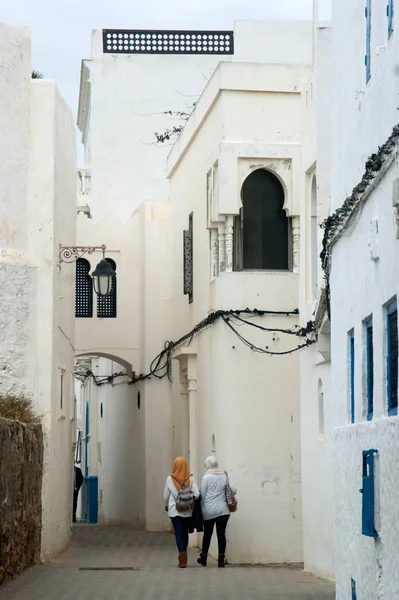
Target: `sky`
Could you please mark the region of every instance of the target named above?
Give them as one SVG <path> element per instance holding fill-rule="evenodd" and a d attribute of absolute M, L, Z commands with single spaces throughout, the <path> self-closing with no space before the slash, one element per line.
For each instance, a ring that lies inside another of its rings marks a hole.
<path fill-rule="evenodd" d="M 90 56 L 91 30 L 104 28 L 145 29 L 232 29 L 234 19 L 312 19 L 313 0 L 196 0 L 106 0 L 2 0 L 0 10 L 0 22 L 29 27 L 32 38 L 32 68 L 43 73 L 45 77 L 56 80 L 62 94 L 73 111 L 76 122 L 78 100 L 81 60 Z M 317 0 L 319 5 L 319 20 L 330 19 L 329 4 L 330 0 Z"/>

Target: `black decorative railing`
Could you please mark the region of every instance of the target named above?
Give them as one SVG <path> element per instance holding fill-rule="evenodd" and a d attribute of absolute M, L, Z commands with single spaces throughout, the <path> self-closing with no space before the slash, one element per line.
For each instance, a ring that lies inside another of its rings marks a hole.
<path fill-rule="evenodd" d="M 174 31 L 156 30 L 126 30 L 104 29 L 103 34 L 103 53 L 132 54 L 191 54 L 214 55 L 234 55 L 234 31 L 190 31 L 178 30 Z"/>

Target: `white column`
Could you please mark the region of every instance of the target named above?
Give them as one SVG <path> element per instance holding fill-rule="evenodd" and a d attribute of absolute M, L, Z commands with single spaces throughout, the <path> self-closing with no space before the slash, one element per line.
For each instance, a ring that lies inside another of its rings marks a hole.
<path fill-rule="evenodd" d="M 231 214 L 226 217 L 225 241 L 226 253 L 226 272 L 233 272 L 233 232 L 234 218 Z"/>
<path fill-rule="evenodd" d="M 299 271 L 300 242 L 300 217 L 295 215 L 292 219 L 292 237 L 293 259 L 293 272 L 298 273 Z"/>
<path fill-rule="evenodd" d="M 218 233 L 217 229 L 211 229 L 210 232 L 211 268 L 211 280 L 215 279 L 219 273 L 219 252 Z"/>
<path fill-rule="evenodd" d="M 198 483 L 198 439 L 197 416 L 197 359 L 196 355 L 191 355 L 187 357 L 187 387 L 189 407 L 189 468 Z M 190 537 L 190 546 L 195 547 L 198 545 L 197 532 L 194 532 Z"/>
<path fill-rule="evenodd" d="M 225 236 L 225 224 L 219 224 L 218 229 L 218 245 L 219 253 L 218 258 L 219 256 L 219 274 L 226 270 L 226 259 Z"/>

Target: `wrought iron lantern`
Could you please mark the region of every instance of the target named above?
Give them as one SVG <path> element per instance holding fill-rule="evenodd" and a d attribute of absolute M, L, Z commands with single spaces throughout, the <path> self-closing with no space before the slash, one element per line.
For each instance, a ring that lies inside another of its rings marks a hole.
<path fill-rule="evenodd" d="M 106 298 L 111 293 L 113 285 L 113 281 L 116 276 L 116 274 L 110 263 L 105 258 L 105 254 L 106 246 L 64 246 L 60 244 L 59 255 L 59 269 L 62 262 L 71 263 L 76 261 L 84 255 L 86 254 L 90 255 L 97 250 L 102 250 L 103 254 L 103 258 L 98 264 L 92 274 L 95 292 L 99 297 Z"/>
<path fill-rule="evenodd" d="M 94 286 L 94 289 L 97 295 L 103 298 L 107 297 L 112 291 L 113 280 L 116 274 L 110 263 L 104 258 L 98 264 L 92 274 Z"/>

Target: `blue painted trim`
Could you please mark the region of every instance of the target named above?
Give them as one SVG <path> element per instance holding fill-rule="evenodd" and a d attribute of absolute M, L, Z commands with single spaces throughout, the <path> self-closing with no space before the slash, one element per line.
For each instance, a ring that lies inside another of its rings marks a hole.
<path fill-rule="evenodd" d="M 386 325 L 387 347 L 387 363 L 386 367 L 387 373 L 387 392 L 388 414 L 390 416 L 396 416 L 398 413 L 398 406 L 392 406 L 392 372 L 390 367 L 391 363 L 391 354 L 392 350 L 391 346 L 390 325 L 389 317 L 393 312 L 397 311 L 397 301 L 395 297 L 386 307 Z M 398 335 L 398 332 L 395 334 Z"/>
<path fill-rule="evenodd" d="M 362 535 L 378 539 L 379 535 L 375 528 L 375 492 L 374 469 L 374 456 L 379 453 L 377 449 L 370 449 L 362 452 L 362 482 L 363 486 L 360 491 L 362 494 Z"/>
<path fill-rule="evenodd" d="M 356 583 L 356 582 L 352 577 L 351 579 L 351 600 L 357 600 Z"/>
<path fill-rule="evenodd" d="M 85 434 L 85 473 L 84 475 L 86 479 L 88 476 L 88 448 L 90 431 L 89 424 L 90 413 L 89 402 L 86 402 L 86 413 Z"/>
<path fill-rule="evenodd" d="M 370 421 L 373 419 L 374 398 L 374 361 L 373 338 L 373 322 L 371 316 L 365 323 L 365 331 L 366 353 L 366 374 L 367 396 L 367 420 Z"/>
<path fill-rule="evenodd" d="M 388 0 L 387 10 L 388 24 L 388 38 L 390 38 L 394 30 L 393 22 L 394 12 L 394 0 Z"/>
<path fill-rule="evenodd" d="M 355 423 L 355 349 L 354 330 L 349 332 L 349 349 L 350 371 L 350 400 L 351 420 L 351 424 Z"/>
<path fill-rule="evenodd" d="M 368 83 L 371 77 L 371 0 L 367 0 L 367 5 L 365 10 L 366 26 L 366 53 L 365 57 L 366 75 L 366 83 Z"/>

